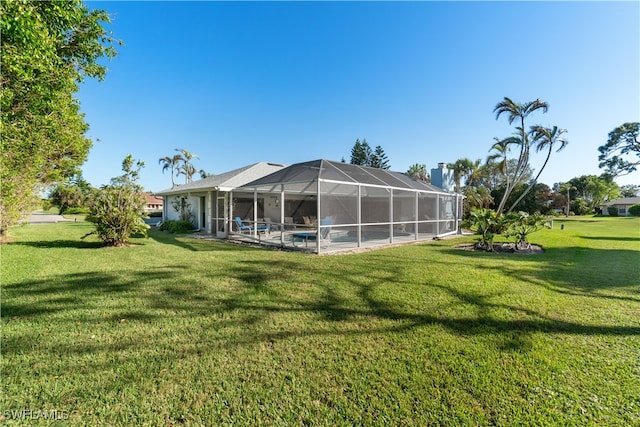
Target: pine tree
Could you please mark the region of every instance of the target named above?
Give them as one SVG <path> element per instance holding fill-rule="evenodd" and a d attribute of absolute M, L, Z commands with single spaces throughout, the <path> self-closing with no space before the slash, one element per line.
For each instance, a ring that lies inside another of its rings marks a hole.
<path fill-rule="evenodd" d="M 378 145 L 375 149 L 370 158 L 369 166 L 386 170 L 388 170 L 390 167 L 388 159 L 382 147 Z"/>

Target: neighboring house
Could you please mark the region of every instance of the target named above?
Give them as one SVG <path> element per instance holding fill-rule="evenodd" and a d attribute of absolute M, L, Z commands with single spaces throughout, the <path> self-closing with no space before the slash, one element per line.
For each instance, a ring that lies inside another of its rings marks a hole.
<path fill-rule="evenodd" d="M 618 209 L 618 216 L 630 216 L 630 213 L 628 211 L 630 207 L 636 204 L 640 204 L 640 197 L 629 197 L 627 198 L 619 199 L 615 200 L 605 203 L 601 206 L 602 211 L 602 215 L 609 216 L 608 209 L 610 207 L 614 207 Z"/>
<path fill-rule="evenodd" d="M 153 194 L 147 191 L 144 195 L 145 195 L 146 205 L 145 203 L 144 211 L 145 213 L 156 212 L 161 212 L 163 209 L 163 198 L 159 196 Z"/>
<path fill-rule="evenodd" d="M 211 234 L 215 234 L 219 237 L 227 237 L 231 223 L 229 212 L 230 191 L 247 183 L 284 168 L 284 165 L 274 163 L 260 162 L 224 173 L 216 175 L 212 175 L 205 178 L 158 192 L 156 194 L 163 197 L 163 221 L 179 219 L 180 213 L 174 208 L 181 199 L 192 214 L 190 219 L 196 228 Z"/>

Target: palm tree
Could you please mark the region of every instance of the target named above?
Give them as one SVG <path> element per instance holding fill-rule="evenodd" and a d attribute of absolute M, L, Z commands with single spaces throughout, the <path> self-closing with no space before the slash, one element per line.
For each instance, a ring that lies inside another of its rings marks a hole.
<path fill-rule="evenodd" d="M 181 174 L 185 175 L 185 182 L 190 183 L 193 176 L 197 171 L 191 162 L 192 159 L 197 159 L 198 156 L 190 152 L 185 149 L 175 149 L 182 154 L 179 154 L 182 164 L 178 168 L 178 175 Z"/>
<path fill-rule="evenodd" d="M 482 163 L 482 159 L 478 159 L 473 162 L 467 176 L 466 186 L 472 186 L 477 187 L 482 183 L 485 172 L 486 172 L 484 168 Z"/>
<path fill-rule="evenodd" d="M 502 211 L 507 199 L 513 189 L 529 166 L 530 143 L 528 134 L 525 129 L 525 119 L 533 112 L 540 109 L 545 113 L 548 109 L 548 104 L 538 99 L 524 103 L 515 102 L 506 96 L 501 102 L 496 105 L 493 111 L 496 115 L 496 120 L 503 114 L 507 114 L 508 123 L 511 125 L 515 121 L 519 121 L 519 126 L 516 127 L 516 137 L 520 140 L 517 142 L 520 147 L 520 151 L 517 164 L 513 174 L 514 178 L 510 185 L 508 185 L 497 211 L 499 216 Z"/>
<path fill-rule="evenodd" d="M 464 159 L 459 159 L 454 163 L 447 166 L 453 170 L 453 177 L 455 184 L 455 192 L 459 193 L 461 188 L 461 182 L 462 178 L 468 175 L 472 171 L 473 167 L 473 162 L 467 158 L 462 158 Z"/>
<path fill-rule="evenodd" d="M 417 180 L 422 182 L 429 183 L 430 182 L 430 178 L 426 168 L 426 164 L 420 164 L 416 163 L 410 167 L 406 173 L 408 176 L 412 177 Z"/>
<path fill-rule="evenodd" d="M 178 176 L 177 170 L 181 161 L 183 160 L 181 155 L 177 154 L 173 156 L 166 156 L 159 159 L 159 164 L 162 164 L 162 174 L 167 170 L 171 170 L 171 176 L 172 188 L 175 187 L 174 175 Z"/>
<path fill-rule="evenodd" d="M 544 163 L 533 180 L 529 184 L 527 188 L 513 204 L 508 211 L 509 214 L 515 207 L 535 185 L 542 172 L 546 166 L 554 147 L 559 145 L 555 152 L 558 152 L 564 149 L 568 143 L 567 139 L 561 137 L 561 135 L 567 132 L 566 129 L 561 129 L 556 126 L 549 128 L 538 125 L 536 126 L 532 126 L 529 132 L 531 136 L 537 152 L 547 149 L 547 154 Z"/>

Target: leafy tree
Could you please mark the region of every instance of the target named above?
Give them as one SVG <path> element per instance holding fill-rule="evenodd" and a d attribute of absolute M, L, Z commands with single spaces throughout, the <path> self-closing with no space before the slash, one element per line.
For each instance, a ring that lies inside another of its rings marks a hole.
<path fill-rule="evenodd" d="M 589 202 L 582 198 L 576 198 L 571 200 L 570 207 L 570 212 L 572 212 L 576 215 L 584 215 L 593 214 L 593 206 Z"/>
<path fill-rule="evenodd" d="M 415 179 L 426 183 L 430 183 L 430 177 L 427 171 L 426 164 L 420 164 L 416 163 L 410 167 L 405 174 Z"/>
<path fill-rule="evenodd" d="M 148 225 L 143 221 L 145 201 L 142 187 L 137 182 L 139 178 L 139 171 L 145 164 L 140 161 L 135 161 L 131 155 L 127 155 L 122 164 L 124 174 L 111 180 L 111 184 L 95 191 L 90 206 L 90 211 L 87 219 L 95 224 L 96 230 L 84 236 L 95 234 L 109 246 L 123 246 L 127 244 L 130 237 L 136 234 L 147 236 Z"/>
<path fill-rule="evenodd" d="M 598 148 L 600 154 L 598 158 L 600 162 L 598 167 L 606 169 L 607 173 L 615 177 L 628 174 L 636 170 L 640 163 L 640 143 L 637 138 L 640 132 L 640 122 L 628 122 L 616 128 L 608 134 L 608 142 Z"/>
<path fill-rule="evenodd" d="M 462 192 L 465 197 L 463 200 L 463 205 L 464 217 L 468 216 L 473 208 L 483 209 L 488 208 L 493 204 L 494 200 L 487 188 L 482 186 L 465 186 L 462 190 Z"/>
<path fill-rule="evenodd" d="M 382 147 L 378 145 L 374 150 L 370 157 L 368 166 L 381 169 L 388 170 L 390 167 L 388 159 Z"/>
<path fill-rule="evenodd" d="M 620 192 L 621 197 L 636 197 L 640 195 L 640 185 L 628 184 L 620 187 Z"/>
<path fill-rule="evenodd" d="M 107 68 L 98 61 L 104 57 L 111 58 L 115 56 L 114 41 L 102 26 L 102 22 L 109 22 L 109 17 L 105 11 L 90 11 L 81 0 L 59 1 L 5 0 L 0 3 L 0 30 L 2 34 L 0 112 L 2 135 L 0 142 L 1 163 L 0 168 L 0 235 L 6 234 L 9 225 L 18 221 L 36 202 L 39 188 L 64 179 L 75 173 L 87 157 L 92 141 L 85 136 L 88 127 L 83 118 L 78 101 L 74 96 L 80 82 L 87 77 L 103 80 Z"/>
<path fill-rule="evenodd" d="M 587 176 L 586 184 L 584 189 L 583 196 L 589 203 L 592 210 L 598 210 L 605 201 L 612 200 L 618 198 L 620 194 L 620 187 L 615 183 L 610 175 L 605 174 L 599 177 L 593 175 Z"/>
<path fill-rule="evenodd" d="M 586 204 L 591 212 L 599 210 L 600 206 L 606 201 L 618 198 L 620 194 L 620 188 L 613 180 L 612 176 L 605 173 L 600 176 L 592 175 L 584 175 L 573 178 L 566 183 L 557 184 L 553 187 L 555 191 L 568 194 L 568 198 L 570 210 L 577 214 L 584 214 L 583 204 Z M 584 201 L 576 204 L 570 201 L 580 199 Z"/>
<path fill-rule="evenodd" d="M 515 102 L 506 97 L 494 107 L 494 111 L 497 120 L 502 114 L 507 114 L 507 118 L 510 125 L 517 121 L 516 131 L 512 137 L 508 138 L 506 144 L 509 145 L 516 144 L 520 150 L 515 169 L 513 171 L 513 180 L 507 183 L 503 197 L 499 204 L 497 211 L 499 216 L 504 209 L 507 199 L 515 187 L 522 182 L 522 176 L 529 167 L 530 149 L 531 146 L 528 133 L 525 126 L 525 119 L 532 113 L 538 110 L 545 112 L 548 110 L 548 104 L 538 99 L 534 101 L 523 103 Z"/>

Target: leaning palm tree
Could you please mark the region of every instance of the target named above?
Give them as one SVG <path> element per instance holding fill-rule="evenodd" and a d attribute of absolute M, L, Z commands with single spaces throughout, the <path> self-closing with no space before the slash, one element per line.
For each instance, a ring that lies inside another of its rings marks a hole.
<path fill-rule="evenodd" d="M 513 136 L 508 138 L 500 139 L 494 136 L 495 142 L 489 151 L 494 151 L 487 157 L 487 164 L 492 162 L 505 179 L 505 188 L 508 190 L 512 188 L 510 176 L 508 153 L 509 153 L 511 145 L 521 145 L 521 140 L 517 137 Z M 504 208 L 507 198 L 503 197 L 498 207 L 497 212 L 500 213 Z"/>
<path fill-rule="evenodd" d="M 172 189 L 175 185 L 174 176 L 178 176 L 177 170 L 181 161 L 183 160 L 181 155 L 177 154 L 173 156 L 166 156 L 159 159 L 159 164 L 162 164 L 162 174 L 167 170 L 171 170 L 171 175 Z"/>
<path fill-rule="evenodd" d="M 557 147 L 556 152 L 558 152 L 564 149 L 568 143 L 567 139 L 560 137 L 567 132 L 566 129 L 561 129 L 556 126 L 548 128 L 538 125 L 536 126 L 532 126 L 529 133 L 532 138 L 532 142 L 535 146 L 537 152 L 547 149 L 547 154 L 544 163 L 533 180 L 531 181 L 526 189 L 507 211 L 507 213 L 512 212 L 516 206 L 536 184 L 538 179 L 548 162 L 554 148 Z"/>
<path fill-rule="evenodd" d="M 507 118 L 510 125 L 516 121 L 520 124 L 516 128 L 516 136 L 519 140 L 520 151 L 516 167 L 513 173 L 514 178 L 510 185 L 507 186 L 505 193 L 497 211 L 498 215 L 501 213 L 508 197 L 520 180 L 520 179 L 529 167 L 530 144 L 528 132 L 526 132 L 525 119 L 533 112 L 540 109 L 545 113 L 548 109 L 548 104 L 538 99 L 524 103 L 515 102 L 506 96 L 502 101 L 495 106 L 494 111 L 496 115 L 496 120 L 503 114 L 507 114 Z"/>

